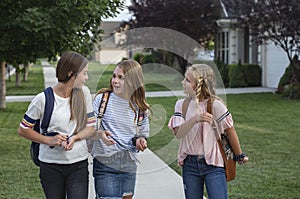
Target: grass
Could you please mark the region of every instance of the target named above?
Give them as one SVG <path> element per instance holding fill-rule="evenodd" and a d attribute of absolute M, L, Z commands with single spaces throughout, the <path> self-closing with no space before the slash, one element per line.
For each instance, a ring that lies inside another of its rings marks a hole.
<path fill-rule="evenodd" d="M 300 101 L 289 100 L 275 94 L 265 93 L 261 94 L 247 94 L 227 95 L 227 101 L 228 107 L 233 116 L 242 147 L 243 151 L 247 153 L 250 159 L 249 163 L 243 166 L 237 166 L 237 179 L 228 183 L 229 194 L 229 198 L 247 198 L 251 199 L 258 198 L 300 198 L 300 181 L 299 179 L 300 173 L 298 164 L 300 160 L 299 137 L 300 124 L 298 120 L 300 113 Z M 29 148 L 30 142 L 18 136 L 17 131 L 18 126 L 21 119 L 28 106 L 29 102 L 18 102 L 16 103 L 7 103 L 7 110 L 0 110 L 0 198 L 44 198 L 43 193 L 39 182 L 38 173 L 38 168 L 30 161 Z M 158 98 L 149 98 L 148 101 L 151 105 L 153 112 L 151 120 L 150 129 L 149 147 L 153 151 L 177 172 L 181 175 L 181 169 L 176 165 L 176 160 L 178 145 L 178 140 L 173 135 L 167 126 L 168 121 L 174 111 L 174 105 L 177 99 L 176 97 L 160 97 Z M 24 85 L 27 94 L 35 94 L 35 90 L 33 84 L 28 88 Z M 109 79 L 112 71 L 109 71 L 105 81 L 99 81 L 102 83 Z M 43 81 L 36 78 L 35 82 Z M 40 69 L 33 67 L 33 71 Z M 8 92 L 13 93 L 11 88 Z M 93 81 L 93 77 L 89 80 Z M 32 84 L 28 81 L 28 85 Z M 106 70 L 113 70 L 113 68 Z"/>
<path fill-rule="evenodd" d="M 228 183 L 229 194 L 229 198 L 300 198 L 299 189 L 300 191 L 300 182 L 299 178 L 300 174 L 298 162 L 300 161 L 300 153 L 299 144 L 300 140 L 299 135 L 300 124 L 298 120 L 300 113 L 300 101 L 292 101 L 275 94 L 263 94 L 249 94 L 227 95 L 227 99 L 228 107 L 233 116 L 235 122 L 235 126 L 239 136 L 243 151 L 249 155 L 250 162 L 243 166 L 237 166 L 237 179 Z M 178 143 L 174 139 L 172 133 L 164 125 L 163 130 L 151 137 L 149 141 L 150 148 L 181 175 L 181 170 L 177 165 L 173 155 L 177 153 Z M 175 98 L 153 98 L 148 101 L 155 104 L 162 104 L 168 114 L 166 114 L 168 119 L 173 110 L 170 113 L 170 108 L 168 104 L 174 104 Z"/>
<path fill-rule="evenodd" d="M 1 123 L 0 132 L 0 186 L 0 198 L 10 199 L 17 198 L 23 199 L 28 198 L 44 198 L 41 186 L 39 182 L 38 173 L 38 168 L 32 163 L 30 159 L 29 150 L 30 142 L 22 138 L 17 134 L 17 130 L 20 120 L 27 108 L 28 103 L 23 102 L 21 103 L 7 103 L 7 107 L 6 110 L 0 110 L 0 125 Z"/>
<path fill-rule="evenodd" d="M 22 76 L 23 74 L 22 72 L 21 75 L 21 85 L 18 87 L 16 87 L 16 75 L 12 75 L 11 77 L 11 81 L 6 80 L 6 91 L 8 96 L 11 95 L 33 95 L 37 94 L 43 90 L 44 88 L 44 81 L 43 77 L 42 68 L 40 65 L 34 65 L 29 69 L 28 80 L 26 81 L 24 81 Z"/>
<path fill-rule="evenodd" d="M 144 74 L 144 78 L 145 86 L 147 91 L 157 91 L 176 90 L 180 90 L 181 88 L 181 81 L 183 78 L 181 75 L 174 71 L 165 71 L 163 72 L 158 72 L 154 73 L 150 72 L 145 72 Z M 110 79 L 112 76 L 115 65 L 100 65 L 99 63 L 91 62 L 89 64 L 89 80 L 87 81 L 87 85 L 90 89 L 92 93 L 94 93 L 101 88 L 106 87 L 108 87 Z"/>
<path fill-rule="evenodd" d="M 39 65 L 35 65 L 29 69 L 28 81 L 21 80 L 21 86 L 16 88 L 15 83 L 15 75 L 11 76 L 11 81 L 6 81 L 7 87 L 7 95 L 34 95 L 40 92 L 44 89 L 44 83 L 42 71 L 42 67 Z M 156 91 L 177 90 L 181 90 L 181 80 L 184 78 L 181 75 L 174 71 L 164 71 L 163 73 L 155 72 L 157 73 L 148 72 L 144 74 L 145 87 L 147 91 Z M 108 87 L 111 76 L 112 76 L 115 65 L 102 65 L 98 63 L 94 62 L 89 62 L 89 80 L 85 83 L 90 89 L 92 93 L 96 93 L 99 89 L 104 87 Z"/>

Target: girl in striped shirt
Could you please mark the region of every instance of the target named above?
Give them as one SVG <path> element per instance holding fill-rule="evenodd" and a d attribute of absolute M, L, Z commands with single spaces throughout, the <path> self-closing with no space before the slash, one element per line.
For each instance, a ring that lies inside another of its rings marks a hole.
<path fill-rule="evenodd" d="M 105 92 L 110 92 L 104 116 L 97 132 L 102 139 L 94 140 L 91 153 L 94 159 L 93 166 L 93 172 L 95 183 L 95 187 L 97 198 L 115 198 L 131 199 L 134 194 L 137 167 L 136 162 L 137 161 L 136 155 L 139 150 L 142 151 L 147 148 L 147 138 L 149 135 L 149 123 L 147 115 L 147 110 L 151 108 L 146 102 L 143 76 L 142 69 L 139 63 L 133 60 L 124 60 L 116 65 L 111 79 L 109 88 L 100 89 L 96 96 L 93 104 L 95 114 L 98 115 L 99 107 L 102 97 Z M 141 116 L 141 112 L 143 116 L 142 121 L 139 120 Z"/>

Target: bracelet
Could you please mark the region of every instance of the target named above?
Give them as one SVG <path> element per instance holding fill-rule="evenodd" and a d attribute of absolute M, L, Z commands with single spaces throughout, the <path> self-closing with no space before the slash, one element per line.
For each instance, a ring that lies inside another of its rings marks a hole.
<path fill-rule="evenodd" d="M 233 160 L 235 161 L 239 161 L 243 160 L 244 157 L 246 157 L 246 154 L 242 153 L 239 155 L 234 155 Z"/>

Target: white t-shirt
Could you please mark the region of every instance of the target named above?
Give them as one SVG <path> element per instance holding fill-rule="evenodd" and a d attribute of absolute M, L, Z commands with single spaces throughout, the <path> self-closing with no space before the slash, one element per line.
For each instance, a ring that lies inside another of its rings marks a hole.
<path fill-rule="evenodd" d="M 72 150 L 66 151 L 63 147 L 59 146 L 55 146 L 54 148 L 50 148 L 50 146 L 44 144 L 40 144 L 40 148 L 39 157 L 40 161 L 48 163 L 66 164 L 70 164 L 84 160 L 88 158 L 88 152 L 86 143 L 86 139 L 79 141 L 75 142 Z M 56 132 L 69 135 L 70 136 L 75 131 L 76 125 L 76 120 L 70 120 L 70 106 L 69 102 L 70 98 L 65 98 L 61 97 L 54 93 L 54 106 L 52 114 L 47 132 Z M 23 128 L 32 128 L 38 119 L 42 120 L 44 111 L 45 101 L 45 96 L 43 92 L 37 95 L 31 102 L 25 115 L 20 125 Z M 87 109 L 87 126 L 95 126 L 95 117 L 93 113 L 92 104 L 92 98 L 89 90 L 85 85 L 82 88 L 85 98 Z"/>

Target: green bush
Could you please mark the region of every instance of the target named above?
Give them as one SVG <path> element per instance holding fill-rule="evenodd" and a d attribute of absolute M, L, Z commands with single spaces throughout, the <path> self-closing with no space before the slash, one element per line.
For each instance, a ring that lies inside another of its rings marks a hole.
<path fill-rule="evenodd" d="M 229 87 L 233 88 L 238 87 L 245 87 L 249 85 L 246 82 L 243 66 L 239 63 L 238 65 L 235 64 L 229 65 L 229 74 L 230 72 L 229 81 Z"/>
<path fill-rule="evenodd" d="M 224 86 L 227 87 L 229 86 L 229 77 L 228 72 L 229 74 L 229 69 L 228 65 L 227 65 L 219 59 L 218 59 L 214 61 L 220 73 Z"/>
<path fill-rule="evenodd" d="M 143 59 L 145 55 L 141 53 L 136 53 L 133 58 L 133 59 L 141 64 L 143 64 Z"/>
<path fill-rule="evenodd" d="M 284 87 L 284 92 L 283 90 L 282 94 L 284 97 L 288 97 L 290 99 L 300 99 L 300 85 L 289 85 Z"/>
<path fill-rule="evenodd" d="M 295 66 L 293 70 L 293 68 L 292 63 L 290 63 L 285 70 L 285 71 L 278 84 L 277 93 L 283 93 L 284 96 L 286 96 L 285 92 L 293 91 L 289 89 L 287 90 L 289 91 L 284 90 L 287 88 L 291 88 L 290 87 L 293 81 L 293 77 L 300 78 L 299 71 L 300 70 L 296 67 Z M 300 62 L 298 60 L 298 56 L 294 56 L 292 60 L 296 66 L 299 65 L 300 65 Z M 298 81 L 299 83 L 299 80 Z"/>
<path fill-rule="evenodd" d="M 261 86 L 261 81 L 262 71 L 259 65 L 253 64 L 243 64 L 245 77 L 246 78 L 246 82 L 248 85 L 249 86 Z"/>
<path fill-rule="evenodd" d="M 143 60 L 143 70 L 146 71 L 157 71 L 155 72 L 159 71 L 159 69 L 157 63 L 159 63 L 159 61 L 151 54 L 145 54 Z"/>
<path fill-rule="evenodd" d="M 233 64 L 229 65 L 228 73 L 229 81 L 229 87 L 234 87 L 261 86 L 261 77 L 262 71 L 259 65 L 253 64 L 244 64 L 238 63 L 240 64 Z"/>

